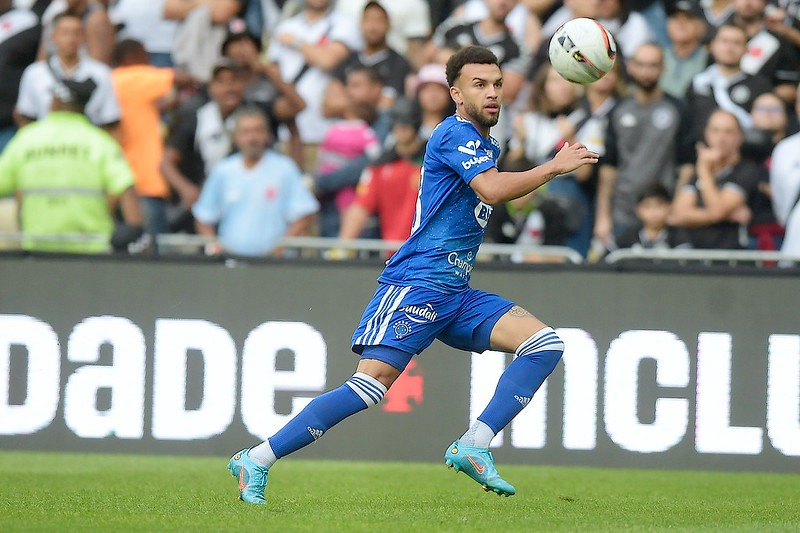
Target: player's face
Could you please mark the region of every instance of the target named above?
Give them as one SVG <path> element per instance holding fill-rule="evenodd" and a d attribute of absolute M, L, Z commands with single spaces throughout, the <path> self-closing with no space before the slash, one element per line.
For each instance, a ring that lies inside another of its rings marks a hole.
<path fill-rule="evenodd" d="M 711 148 L 717 149 L 723 157 L 728 157 L 738 152 L 742 142 L 742 134 L 736 119 L 728 113 L 724 112 L 715 112 L 710 117 L 705 130 L 705 140 L 707 145 Z"/>
<path fill-rule="evenodd" d="M 269 139 L 269 132 L 265 120 L 257 115 L 246 115 L 239 118 L 234 133 L 234 143 L 244 158 L 250 160 L 258 160 L 261 156 L 268 145 Z"/>
<path fill-rule="evenodd" d="M 503 96 L 503 79 L 499 66 L 492 64 L 468 64 L 463 66 L 454 87 L 451 89 L 451 93 L 459 108 L 465 114 L 468 119 L 485 128 L 490 128 L 498 123 Z"/>

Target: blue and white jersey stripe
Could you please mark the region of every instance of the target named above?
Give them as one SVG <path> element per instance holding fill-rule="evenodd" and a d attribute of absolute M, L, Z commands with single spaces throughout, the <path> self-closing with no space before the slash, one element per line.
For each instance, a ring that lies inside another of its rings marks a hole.
<path fill-rule="evenodd" d="M 386 293 L 382 299 L 375 313 L 369 320 L 365 329 L 364 333 L 354 340 L 354 344 L 371 345 L 379 344 L 385 334 L 390 323 L 393 314 L 399 307 L 405 296 L 411 289 L 411 287 L 396 287 L 392 286 Z"/>

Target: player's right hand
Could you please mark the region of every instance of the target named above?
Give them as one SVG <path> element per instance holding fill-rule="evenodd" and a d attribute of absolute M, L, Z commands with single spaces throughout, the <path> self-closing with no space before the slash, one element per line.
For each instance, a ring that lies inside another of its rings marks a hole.
<path fill-rule="evenodd" d="M 581 143 L 570 144 L 569 142 L 565 142 L 561 149 L 557 152 L 553 159 L 558 174 L 562 174 L 571 172 L 585 164 L 597 164 L 600 155 L 587 149 L 585 145 Z"/>

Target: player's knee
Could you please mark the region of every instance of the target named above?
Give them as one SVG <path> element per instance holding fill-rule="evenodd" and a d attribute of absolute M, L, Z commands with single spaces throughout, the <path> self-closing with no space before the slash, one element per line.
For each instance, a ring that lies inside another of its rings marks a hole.
<path fill-rule="evenodd" d="M 548 373 L 552 372 L 562 358 L 565 346 L 563 341 L 552 328 L 548 327 L 538 332 L 519 347 L 517 351 L 517 355 L 535 361 L 540 365 L 547 369 Z"/>

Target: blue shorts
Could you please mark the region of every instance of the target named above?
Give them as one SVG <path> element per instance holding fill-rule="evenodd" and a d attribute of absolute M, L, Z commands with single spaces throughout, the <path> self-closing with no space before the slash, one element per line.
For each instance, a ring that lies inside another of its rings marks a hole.
<path fill-rule="evenodd" d="M 419 287 L 403 287 L 380 283 L 372 299 L 367 306 L 359 324 L 353 335 L 352 350 L 360 355 L 367 346 L 388 346 L 413 355 L 421 352 L 437 339 L 452 347 L 467 351 L 482 352 L 490 348 L 490 336 L 495 324 L 515 303 L 497 295 L 469 288 L 453 295 Z"/>

